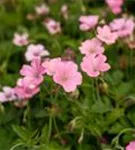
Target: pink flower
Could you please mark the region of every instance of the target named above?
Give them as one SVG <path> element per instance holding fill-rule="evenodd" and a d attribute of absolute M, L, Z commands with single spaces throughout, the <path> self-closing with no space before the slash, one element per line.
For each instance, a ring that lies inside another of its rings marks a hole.
<path fill-rule="evenodd" d="M 126 147 L 126 150 L 135 150 L 135 141 L 131 141 Z"/>
<path fill-rule="evenodd" d="M 27 61 L 32 61 L 33 59 L 40 58 L 42 56 L 48 56 L 49 54 L 49 53 L 45 48 L 44 46 L 40 44 L 34 45 L 35 44 L 30 44 L 27 49 L 26 54 L 25 52 L 25 57 Z"/>
<path fill-rule="evenodd" d="M 109 70 L 110 69 L 110 65 L 107 63 L 106 62 L 107 59 L 105 55 L 102 54 L 98 55 L 94 55 L 92 54 L 84 57 L 82 62 L 81 65 L 82 70 L 87 73 L 90 77 L 95 77 L 99 76 L 101 72 L 105 72 Z"/>
<path fill-rule="evenodd" d="M 39 6 L 37 6 L 35 7 L 36 13 L 40 15 L 48 14 L 50 10 L 48 6 L 44 4 L 43 4 Z"/>
<path fill-rule="evenodd" d="M 56 20 L 50 19 L 46 19 L 43 23 L 43 24 L 47 29 L 49 33 L 53 35 L 61 32 L 61 28 L 60 23 L 55 21 Z"/>
<path fill-rule="evenodd" d="M 44 77 L 43 76 L 45 73 L 46 72 L 44 67 L 42 66 L 41 59 L 34 59 L 31 63 L 31 65 L 23 65 L 22 69 L 20 70 L 20 74 L 24 76 L 29 78 L 35 82 L 36 82 L 37 85 L 41 83 L 43 81 Z"/>
<path fill-rule="evenodd" d="M 32 78 L 26 77 L 24 78 L 20 78 L 17 83 L 17 86 L 15 88 L 15 92 L 19 99 L 28 99 L 32 97 L 40 91 L 40 90 L 35 81 L 33 80 L 30 79 Z"/>
<path fill-rule="evenodd" d="M 85 31 L 87 31 L 93 28 L 97 25 L 99 17 L 99 16 L 94 15 L 91 15 L 87 16 L 82 16 L 79 18 L 80 24 L 80 30 Z"/>
<path fill-rule="evenodd" d="M 82 54 L 88 55 L 91 54 L 100 54 L 104 52 L 104 47 L 101 46 L 101 43 L 98 39 L 94 38 L 93 39 L 84 41 L 85 42 L 82 42 L 80 47 L 79 48 Z"/>
<path fill-rule="evenodd" d="M 113 20 L 112 24 L 111 22 L 110 25 L 111 30 L 117 33 L 119 37 L 124 37 L 128 36 L 132 34 L 134 30 L 135 24 L 132 19 L 121 18 Z"/>
<path fill-rule="evenodd" d="M 61 62 L 61 58 L 53 58 L 55 59 L 45 60 L 45 62 L 43 62 L 43 66 L 46 70 L 46 73 L 51 76 L 54 75 L 55 71 L 57 68 L 58 63 Z"/>
<path fill-rule="evenodd" d="M 106 25 L 102 27 L 98 27 L 97 30 L 97 34 L 98 32 L 97 37 L 97 38 L 103 42 L 104 42 L 109 45 L 115 43 L 118 37 L 116 33 L 115 32 L 111 32 L 111 28 L 110 30 L 109 26 Z"/>
<path fill-rule="evenodd" d="M 57 66 L 57 68 L 53 77 L 53 80 L 58 84 L 62 86 L 66 92 L 71 92 L 75 91 L 75 90 L 79 84 L 80 86 L 82 82 L 82 75 L 76 70 L 78 70 L 78 66 L 74 63 L 69 61 L 70 62 L 65 61 L 64 63 L 64 61 L 60 63 Z"/>
<path fill-rule="evenodd" d="M 122 8 L 120 7 L 115 7 L 111 8 L 111 9 L 114 14 L 120 14 L 122 12 Z"/>
<path fill-rule="evenodd" d="M 63 6 L 62 4 L 61 11 L 63 13 L 67 13 L 68 7 L 65 3 Z"/>
<path fill-rule="evenodd" d="M 4 88 L 3 86 L 3 92 L 0 92 L 0 102 L 4 102 L 16 100 L 17 99 L 14 91 L 14 88 L 9 87 L 5 86 Z"/>
<path fill-rule="evenodd" d="M 26 33 L 21 34 L 15 33 L 14 36 L 13 43 L 18 46 L 24 46 L 28 44 L 29 43 L 28 38 L 28 34 Z"/>
<path fill-rule="evenodd" d="M 122 6 L 124 2 L 124 0 L 106 0 L 106 2 L 109 6 L 114 7 L 118 6 Z"/>
<path fill-rule="evenodd" d="M 106 2 L 114 14 L 118 14 L 122 12 L 122 6 L 124 2 L 124 0 L 106 0 Z"/>

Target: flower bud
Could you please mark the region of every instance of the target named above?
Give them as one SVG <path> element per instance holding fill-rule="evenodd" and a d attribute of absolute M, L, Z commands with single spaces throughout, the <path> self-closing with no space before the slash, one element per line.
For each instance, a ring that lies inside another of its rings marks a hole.
<path fill-rule="evenodd" d="M 99 86 L 99 90 L 100 88 L 101 93 L 107 94 L 108 92 L 108 85 L 105 81 L 104 83 L 100 83 Z"/>

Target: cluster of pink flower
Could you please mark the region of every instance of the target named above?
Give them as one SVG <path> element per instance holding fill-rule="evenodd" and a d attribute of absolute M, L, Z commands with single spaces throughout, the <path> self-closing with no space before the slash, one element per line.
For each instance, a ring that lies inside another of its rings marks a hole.
<path fill-rule="evenodd" d="M 77 85 L 81 85 L 82 81 L 82 76 L 80 72 L 78 72 L 78 67 L 74 62 L 70 61 L 64 61 L 60 59 L 62 58 L 53 58 L 55 59 L 47 60 L 43 63 L 43 65 L 46 69 L 48 75 L 53 76 L 53 78 L 54 82 L 62 86 L 66 92 L 70 92 L 75 91 L 75 90 L 77 87 Z"/>
<path fill-rule="evenodd" d="M 83 71 L 87 73 L 90 77 L 95 77 L 99 76 L 101 72 L 104 72 L 110 69 L 110 65 L 107 63 L 106 62 L 107 59 L 105 55 L 103 55 L 104 49 L 104 47 L 103 47 L 101 42 L 98 39 L 94 38 L 93 39 L 84 41 L 79 49 L 80 49 L 81 53 L 85 55 L 81 64 L 81 67 Z"/>
<path fill-rule="evenodd" d="M 133 33 L 135 25 L 135 24 L 132 19 L 128 18 L 130 19 L 124 18 L 117 18 L 119 19 L 114 19 L 110 24 L 111 31 L 115 32 L 117 35 L 117 36 L 122 38 L 128 36 L 129 36 Z"/>
<path fill-rule="evenodd" d="M 31 62 L 31 65 L 23 65 L 22 69 L 20 70 L 20 74 L 25 77 L 23 78 L 18 79 L 17 84 L 15 88 L 5 87 L 3 88 L 3 92 L 0 93 L 0 101 L 3 102 L 14 100 L 17 100 L 15 99 L 21 100 L 28 99 L 40 91 L 39 86 L 43 80 L 43 76 L 45 73 L 45 69 L 46 68 L 42 67 L 41 57 L 48 56 L 49 54 L 49 53 L 42 44 L 33 44 L 27 45 L 29 44 L 28 34 L 26 33 L 21 34 L 15 33 L 14 36 L 13 43 L 18 46 L 24 46 L 28 45 L 27 49 L 25 53 L 25 56 L 26 60 Z"/>
<path fill-rule="evenodd" d="M 122 11 L 122 6 L 124 2 L 124 0 L 106 0 L 106 2 L 109 7 L 114 14 L 120 14 Z"/>
<path fill-rule="evenodd" d="M 53 19 L 48 16 L 50 12 L 50 8 L 45 4 L 41 4 L 41 5 L 35 7 L 35 14 L 28 14 L 27 17 L 28 20 L 35 20 L 35 19 L 40 17 L 41 15 L 43 19 L 44 16 L 45 18 L 42 22 L 42 23 L 48 31 L 50 34 L 54 35 L 60 33 L 61 33 L 61 26 L 60 22 L 57 21 Z M 66 19 L 68 18 L 68 9 L 67 5 L 63 5 L 61 8 L 61 14 L 65 20 Z"/>
<path fill-rule="evenodd" d="M 97 33 L 96 38 L 85 40 L 87 41 L 82 42 L 81 46 L 79 48 L 82 54 L 85 54 L 85 57 L 84 57 L 82 62 L 81 65 L 82 70 L 87 73 L 90 77 L 95 77 L 99 76 L 101 72 L 104 72 L 109 70 L 110 69 L 110 65 L 107 63 L 106 62 L 107 59 L 105 55 L 103 55 L 104 49 L 103 45 L 104 43 L 108 45 L 113 44 L 115 43 L 118 38 L 126 37 L 131 35 L 133 33 L 135 25 L 132 19 L 120 18 L 113 20 L 109 25 L 105 25 L 102 27 L 97 27 Z M 79 18 L 80 24 L 80 30 L 85 31 L 91 30 L 92 29 L 96 27 L 98 23 L 98 16 L 82 16 Z"/>
<path fill-rule="evenodd" d="M 39 58 L 32 60 L 31 65 L 23 65 L 22 69 L 20 70 L 20 74 L 25 77 L 18 79 L 16 87 L 12 88 L 8 87 L 3 87 L 3 92 L 0 92 L 0 101 L 3 102 L 17 100 L 26 100 L 30 98 L 39 92 L 40 90 L 39 86 L 42 82 L 44 78 L 43 76 L 45 73 L 45 69 L 46 68 L 42 67 L 41 59 Z"/>
<path fill-rule="evenodd" d="M 5 87 L 3 88 L 3 92 L 0 93 L 0 101 L 2 102 L 9 101 L 17 99 L 28 99 L 40 91 L 40 85 L 44 79 L 44 75 L 46 74 L 52 77 L 55 83 L 61 85 L 66 92 L 71 92 L 76 89 L 78 85 L 81 85 L 82 81 L 82 74 L 78 71 L 78 67 L 76 63 L 71 60 L 66 61 L 61 58 L 54 58 L 52 59 L 48 58 L 49 54 L 48 50 L 44 46 L 40 44 L 33 44 L 27 45 L 30 43 L 29 37 L 27 33 L 20 34 L 16 33 L 14 35 L 13 43 L 18 46 L 24 46 L 28 45 L 27 49 L 25 53 L 25 57 L 27 61 L 32 63 L 29 65 L 24 65 L 20 71 L 20 73 L 23 77 L 18 80 L 15 88 Z M 93 15 L 83 16 L 79 17 L 80 26 L 80 30 L 84 31 L 88 31 L 95 28 L 97 25 L 97 33 L 95 38 L 84 40 L 79 48 L 80 52 L 85 55 L 82 60 L 81 64 L 80 64 L 82 71 L 86 72 L 88 76 L 93 77 L 98 77 L 102 73 L 107 71 L 110 69 L 110 65 L 106 62 L 107 58 L 104 54 L 105 49 L 104 48 L 104 44 L 110 45 L 115 43 L 118 38 L 126 37 L 132 34 L 134 30 L 135 25 L 132 19 L 123 18 L 119 18 L 112 21 L 109 25 L 99 26 L 98 25 L 99 20 L 99 16 Z M 62 31 L 61 30 L 60 23 L 55 21 L 52 19 L 45 18 L 44 24 L 48 30 L 50 34 L 56 34 Z M 35 7 L 37 15 L 47 15 L 50 11 L 49 7 L 45 5 Z M 61 11 L 66 17 L 68 8 L 66 5 L 62 5 Z M 110 4 L 112 7 L 113 2 Z M 46 59 L 42 59 L 43 56 Z"/>
<path fill-rule="evenodd" d="M 95 77 L 99 76 L 101 72 L 105 72 L 109 70 L 110 68 L 110 66 L 107 62 L 106 64 L 107 57 L 103 54 L 105 50 L 103 46 L 103 44 L 108 44 L 106 45 L 114 44 L 118 38 L 127 38 L 125 37 L 130 36 L 133 34 L 135 26 L 133 19 L 129 18 L 116 18 L 118 19 L 114 19 L 109 25 L 105 25 L 101 27 L 97 27 L 97 31 L 96 38 L 84 40 L 79 48 L 81 53 L 85 55 L 81 64 L 81 67 L 83 71 L 87 73 L 87 75 L 91 77 Z M 89 31 L 97 26 L 98 22 L 98 16 L 81 16 L 79 20 L 80 22 L 80 30 L 85 31 Z M 106 1 L 111 9 L 112 9 L 113 13 L 117 14 L 121 12 L 121 7 L 124 1 L 122 0 L 106 0 Z M 126 150 L 135 150 L 135 141 L 131 141 L 126 147 Z"/>
<path fill-rule="evenodd" d="M 105 25 L 102 27 L 98 27 L 97 30 L 97 38 L 103 42 L 107 44 L 111 44 L 116 43 L 114 42 L 118 39 L 116 38 L 129 36 L 133 33 L 135 25 L 135 24 L 132 18 L 116 18 L 118 19 L 114 19 L 109 25 Z M 94 28 L 95 28 L 98 23 L 98 16 L 88 15 L 90 16 L 82 16 L 79 18 L 80 24 L 80 30 L 84 31 L 88 31 Z"/>
<path fill-rule="evenodd" d="M 53 35 L 61 32 L 61 27 L 60 23 L 51 18 L 48 18 L 48 17 L 44 19 L 43 24 L 45 26 L 49 33 Z M 50 10 L 50 8 L 46 5 L 42 5 L 44 4 L 41 5 L 36 7 L 35 9 L 37 14 L 40 15 L 45 15 L 49 14 Z M 67 5 L 63 5 L 61 9 L 61 13 L 63 14 L 64 18 L 67 18 L 67 8 L 68 10 Z"/>
<path fill-rule="evenodd" d="M 54 82 L 62 86 L 66 92 L 71 92 L 75 90 L 77 86 L 77 85 L 81 85 L 82 81 L 82 77 L 81 73 L 78 72 L 78 67 L 74 62 L 70 61 L 62 61 L 61 58 L 49 59 L 47 59 L 43 62 L 42 63 L 40 58 L 38 58 L 32 60 L 30 65 L 23 65 L 22 69 L 20 70 L 20 74 L 24 77 L 19 79 L 18 78 L 17 85 L 15 88 L 4 87 L 3 90 L 4 91 L 0 93 L 0 101 L 3 102 L 19 99 L 20 100 L 26 100 L 30 98 L 39 92 L 40 90 L 39 85 L 43 82 L 45 73 L 53 77 Z"/>
<path fill-rule="evenodd" d="M 29 65 L 23 65 L 22 70 L 21 68 L 20 73 L 23 77 L 24 78 L 20 78 L 17 82 L 17 86 L 15 88 L 15 92 L 19 99 L 28 99 L 40 91 L 39 89 L 39 85 L 43 82 L 44 76 L 43 76 L 45 73 L 45 69 L 42 65 L 41 59 L 39 58 L 32 60 L 31 64 Z"/>
<path fill-rule="evenodd" d="M 0 102 L 4 102 L 16 100 L 28 100 L 40 91 L 40 85 L 44 80 L 44 76 L 47 75 L 51 76 L 54 82 L 59 85 L 63 87 L 66 92 L 71 92 L 75 91 L 78 86 L 82 84 L 82 75 L 79 71 L 78 65 L 74 61 L 70 60 L 64 60 L 59 57 L 50 59 L 48 50 L 41 44 L 32 44 L 28 45 L 30 42 L 28 34 L 26 33 L 21 34 L 15 33 L 14 36 L 13 43 L 18 46 L 28 46 L 25 55 L 26 60 L 31 63 L 28 65 L 23 65 L 19 74 L 24 76 L 17 81 L 16 87 L 12 88 L 5 86 L 0 94 Z M 132 35 L 135 27 L 135 24 L 133 20 L 129 18 L 119 18 L 115 19 L 108 25 L 98 26 L 99 16 L 95 15 L 89 15 L 87 16 L 82 16 L 79 18 L 80 26 L 80 30 L 85 31 L 89 31 L 97 27 L 96 31 L 96 35 L 93 39 L 88 39 L 82 42 L 79 48 L 80 51 L 84 56 L 80 65 L 81 69 L 91 77 L 98 77 L 102 73 L 107 71 L 110 69 L 110 65 L 106 62 L 107 58 L 104 53 L 105 51 L 104 44 L 110 45 L 115 43 L 118 38 L 124 38 L 128 36 Z M 61 28 L 60 23 L 50 18 L 46 18 L 43 23 L 43 24 L 51 35 L 61 33 Z M 106 0 L 106 2 L 109 6 L 114 14 L 118 14 L 121 13 L 124 0 Z M 49 13 L 50 9 L 47 5 L 42 5 L 35 8 L 37 15 L 46 15 Z M 67 5 L 63 5 L 61 9 L 64 18 L 67 19 L 68 17 L 68 9 Z M 135 142 L 133 140 L 126 148 L 126 150 L 133 150 L 135 146 Z"/>

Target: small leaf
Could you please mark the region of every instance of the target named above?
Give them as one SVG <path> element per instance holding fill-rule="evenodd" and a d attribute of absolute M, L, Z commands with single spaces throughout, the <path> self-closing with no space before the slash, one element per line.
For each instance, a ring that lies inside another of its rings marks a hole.
<path fill-rule="evenodd" d="M 12 126 L 14 131 L 20 138 L 24 140 L 24 141 L 28 139 L 29 136 L 28 131 L 29 133 L 28 129 L 27 131 L 25 127 L 21 126 L 14 125 Z"/>
<path fill-rule="evenodd" d="M 101 101 L 97 101 L 93 106 L 92 104 L 91 111 L 91 112 L 96 113 L 102 113 L 100 114 L 105 113 L 111 110 L 108 106 L 108 104 L 105 104 L 105 103 Z"/>
<path fill-rule="evenodd" d="M 106 119 L 106 123 L 104 124 L 109 125 L 113 123 L 122 116 L 124 115 L 124 109 L 122 108 L 117 108 L 113 109 L 109 114 L 108 112 Z"/>

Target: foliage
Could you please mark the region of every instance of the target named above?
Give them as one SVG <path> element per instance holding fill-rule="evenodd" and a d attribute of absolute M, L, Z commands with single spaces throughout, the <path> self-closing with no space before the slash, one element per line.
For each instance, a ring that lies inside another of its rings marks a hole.
<path fill-rule="evenodd" d="M 105 47 L 105 53 L 111 66 L 110 71 L 96 78 L 90 78 L 83 72 L 83 83 L 74 93 L 66 93 L 63 89 L 58 87 L 49 76 L 44 78 L 44 82 L 41 86 L 40 93 L 29 100 L 27 106 L 22 108 L 18 108 L 14 106 L 14 103 L 5 103 L 0 105 L 0 149 L 3 150 L 25 150 L 96 150 L 118 150 L 127 145 L 130 141 L 135 139 L 135 134 L 134 130 L 135 126 L 135 87 L 134 89 L 135 81 L 135 62 L 134 64 L 135 57 L 134 50 L 130 49 L 124 42 L 124 40 L 118 40 L 116 44 Z M 84 0 L 57 0 L 56 2 L 39 0 L 8 0 L 0 2 L 0 75 L 0 86 L 1 90 L 4 85 L 15 86 L 16 82 L 19 77 L 19 71 L 22 65 L 26 63 L 24 56 L 27 47 L 17 47 L 12 42 L 13 36 L 15 32 L 28 32 L 32 43 L 41 43 L 48 49 L 52 58 L 66 55 L 64 54 L 65 50 L 69 48 L 72 49 L 75 54 L 77 64 L 80 64 L 82 57 L 78 48 L 80 46 L 81 42 L 89 38 L 93 37 L 95 31 L 87 32 L 85 33 L 79 30 L 79 23 L 78 19 L 80 15 L 93 14 L 99 15 L 101 19 L 100 22 L 104 21 L 108 22 L 112 21 L 115 17 L 108 9 L 104 1 Z M 51 10 L 49 16 L 61 22 L 62 26 L 62 34 L 50 35 L 42 24 L 43 17 L 40 17 L 31 21 L 26 18 L 27 13 L 34 13 L 35 6 L 44 2 L 47 3 Z M 65 20 L 60 13 L 60 9 L 63 4 L 67 4 L 69 8 L 69 19 Z M 124 9 L 127 14 L 135 13 L 131 8 L 135 1 L 131 1 L 124 4 Z"/>

